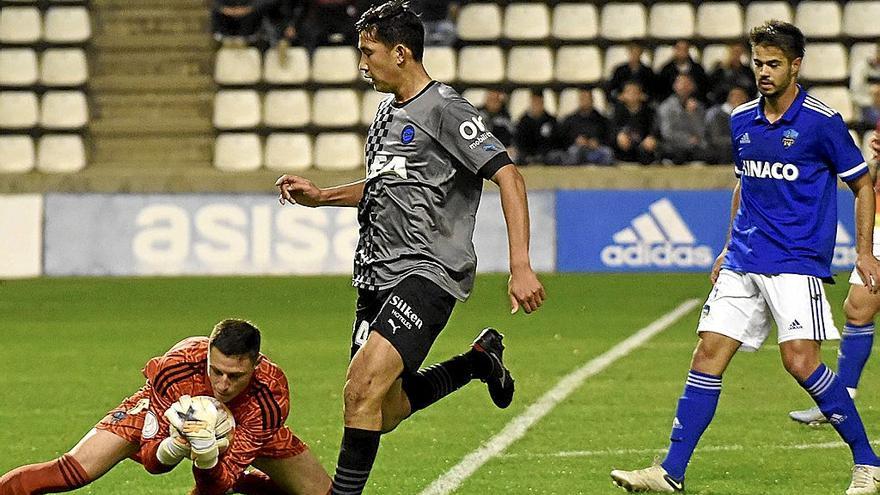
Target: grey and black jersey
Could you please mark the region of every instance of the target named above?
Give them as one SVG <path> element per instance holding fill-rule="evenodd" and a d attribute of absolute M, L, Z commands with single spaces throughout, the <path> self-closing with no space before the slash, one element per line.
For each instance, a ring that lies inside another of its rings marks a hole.
<path fill-rule="evenodd" d="M 393 286 L 407 276 L 417 274 L 429 279 L 460 300 L 467 298 L 473 286 L 476 264 L 476 256 L 472 239 L 484 179 L 490 178 L 511 161 L 504 147 L 486 127 L 478 111 L 452 88 L 437 82 L 433 82 L 407 102 L 397 103 L 391 95 L 380 103 L 365 146 L 366 179 L 363 197 L 358 206 L 360 236 L 354 260 L 353 286 L 376 291 Z"/>

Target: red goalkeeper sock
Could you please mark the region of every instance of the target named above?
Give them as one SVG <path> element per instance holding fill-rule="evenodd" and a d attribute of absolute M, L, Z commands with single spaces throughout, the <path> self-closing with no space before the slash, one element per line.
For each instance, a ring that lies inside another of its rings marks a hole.
<path fill-rule="evenodd" d="M 49 493 L 67 492 L 84 486 L 92 481 L 77 460 L 68 453 L 59 458 L 45 463 L 23 466 L 10 471 L 0 478 L 0 495 L 33 495 Z"/>
<path fill-rule="evenodd" d="M 233 492 L 247 495 L 285 495 L 287 492 L 282 489 L 265 474 L 257 470 L 253 470 L 243 474 L 235 484 L 233 488 Z"/>

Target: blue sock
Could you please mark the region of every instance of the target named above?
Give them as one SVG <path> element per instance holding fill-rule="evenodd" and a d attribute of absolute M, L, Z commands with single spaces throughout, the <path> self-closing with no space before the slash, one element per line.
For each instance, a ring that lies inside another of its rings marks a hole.
<path fill-rule="evenodd" d="M 812 397 L 822 412 L 829 420 L 840 436 L 851 448 L 855 464 L 865 464 L 875 466 L 880 466 L 880 461 L 873 451 L 869 442 L 861 419 L 852 399 L 847 392 L 841 380 L 823 364 L 819 366 L 802 385 Z"/>
<path fill-rule="evenodd" d="M 873 323 L 861 326 L 847 322 L 844 327 L 838 361 L 838 377 L 845 387 L 853 389 L 857 388 L 863 369 L 870 355 L 874 339 L 874 332 L 875 328 Z"/>
<path fill-rule="evenodd" d="M 721 391 L 721 377 L 690 370 L 687 379 L 683 394 L 679 400 L 670 438 L 671 442 L 666 458 L 661 465 L 671 477 L 679 481 L 683 480 L 688 463 L 701 436 L 713 418 Z"/>

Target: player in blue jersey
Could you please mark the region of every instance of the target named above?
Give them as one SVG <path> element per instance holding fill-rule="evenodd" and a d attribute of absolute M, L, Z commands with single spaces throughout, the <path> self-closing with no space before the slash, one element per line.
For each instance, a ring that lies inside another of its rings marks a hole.
<path fill-rule="evenodd" d="M 821 283 L 829 278 L 836 231 L 836 175 L 848 184 L 856 196 L 857 270 L 870 292 L 877 293 L 880 276 L 880 263 L 872 254 L 875 198 L 867 166 L 839 114 L 811 96 L 796 83 L 806 41 L 799 29 L 788 23 L 770 21 L 750 31 L 754 70 L 761 97 L 736 108 L 730 116 L 737 182 L 733 192 L 729 242 L 716 261 L 711 276 L 714 286 L 704 306 L 697 330 L 699 340 L 673 422 L 669 452 L 661 464 L 635 471 L 612 470 L 612 481 L 630 491 L 683 492 L 685 471 L 698 441 L 713 417 L 721 390 L 722 375 L 738 349 L 758 349 L 770 333 L 772 318 L 778 326 L 778 343 L 785 368 L 811 396 L 853 452 L 854 466 L 847 495 L 877 493 L 880 461 L 872 449 L 860 417 L 842 381 L 821 362 L 821 341 L 839 338 Z"/>

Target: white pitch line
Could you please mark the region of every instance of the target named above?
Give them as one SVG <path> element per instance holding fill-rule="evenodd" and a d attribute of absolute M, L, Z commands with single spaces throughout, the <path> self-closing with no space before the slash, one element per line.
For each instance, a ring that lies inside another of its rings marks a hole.
<path fill-rule="evenodd" d="M 469 477 L 492 458 L 501 454 L 513 443 L 524 436 L 529 428 L 545 416 L 579 387 L 589 378 L 601 372 L 620 358 L 624 357 L 662 331 L 669 327 L 699 304 L 700 299 L 690 299 L 683 302 L 676 308 L 633 334 L 610 349 L 559 380 L 556 385 L 518 416 L 513 419 L 499 432 L 479 448 L 466 456 L 456 465 L 423 490 L 419 495 L 447 495 L 453 492 Z"/>

